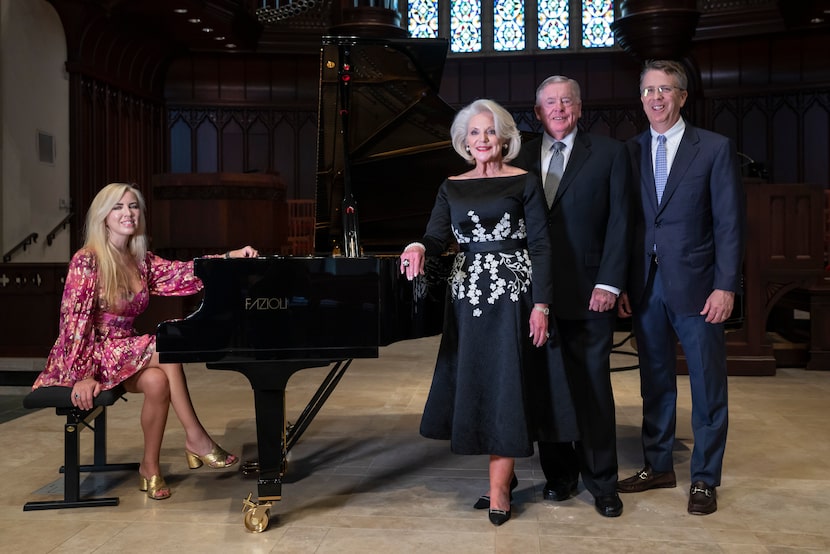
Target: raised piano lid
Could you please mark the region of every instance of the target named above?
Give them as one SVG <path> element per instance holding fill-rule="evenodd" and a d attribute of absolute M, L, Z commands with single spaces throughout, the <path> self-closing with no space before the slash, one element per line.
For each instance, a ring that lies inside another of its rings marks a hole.
<path fill-rule="evenodd" d="M 323 37 L 319 104 L 316 251 L 322 254 L 331 252 L 333 242 L 342 243 L 342 221 L 340 210 L 344 194 L 344 164 L 349 161 L 352 189 L 359 211 L 360 243 L 366 253 L 398 253 L 405 244 L 422 236 L 439 186 L 448 175 L 463 172 L 467 166 L 452 148 L 449 130 L 456 111 L 437 96 L 448 46 L 445 39 L 394 39 L 343 37 Z M 343 48 L 348 48 L 350 65 L 350 103 L 348 131 L 343 140 L 339 82 Z"/>

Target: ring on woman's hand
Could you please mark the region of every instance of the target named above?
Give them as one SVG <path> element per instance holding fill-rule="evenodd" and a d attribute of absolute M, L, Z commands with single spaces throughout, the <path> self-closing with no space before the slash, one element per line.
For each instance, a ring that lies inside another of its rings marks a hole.
<path fill-rule="evenodd" d="M 550 333 L 548 331 L 545 336 L 547 337 L 545 338 L 549 338 L 550 337 Z"/>
<path fill-rule="evenodd" d="M 75 393 L 74 396 L 75 399 L 79 399 L 79 394 Z"/>
<path fill-rule="evenodd" d="M 408 267 L 410 265 L 410 261 L 408 259 L 404 259 L 402 262 L 402 264 L 404 267 Z"/>

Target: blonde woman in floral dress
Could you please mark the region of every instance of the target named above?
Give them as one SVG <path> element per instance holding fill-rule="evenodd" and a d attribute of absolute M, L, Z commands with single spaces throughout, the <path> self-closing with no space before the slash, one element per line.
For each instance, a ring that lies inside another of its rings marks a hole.
<path fill-rule="evenodd" d="M 550 242 L 544 193 L 540 184 L 525 171 L 507 164 L 520 152 L 520 136 L 511 115 L 492 100 L 478 100 L 459 111 L 450 129 L 455 150 L 474 167 L 470 171 L 449 178 L 441 185 L 422 242 L 409 244 L 401 255 L 401 270 L 410 280 L 423 272 L 425 255 L 440 255 L 455 241 L 459 247 L 449 279 L 448 302 L 435 372 L 421 423 L 420 433 L 427 438 L 450 439 L 453 453 L 474 455 L 489 454 L 490 489 L 474 507 L 489 508 L 489 520 L 498 526 L 510 519 L 512 490 L 518 483 L 514 471 L 514 458 L 533 455 L 533 442 L 541 437 L 559 436 L 562 440 L 574 440 L 576 431 L 574 417 L 557 418 L 556 413 L 573 414 L 568 386 L 562 368 L 556 376 L 541 360 L 538 349 L 556 336 L 549 324 L 548 305 L 552 298 Z"/>
<path fill-rule="evenodd" d="M 181 364 L 162 364 L 156 351 L 154 335 L 137 335 L 133 327 L 134 319 L 146 309 L 150 294 L 171 296 L 194 294 L 202 288 L 202 282 L 193 274 L 193 262 L 167 261 L 148 251 L 145 217 L 145 202 L 139 190 L 130 184 L 112 183 L 103 188 L 93 200 L 86 219 L 86 242 L 70 261 L 61 304 L 59 335 L 48 357 L 45 368 L 32 387 L 55 386 L 72 387 L 72 401 L 79 409 L 90 410 L 97 394 L 123 383 L 127 391 L 145 394 L 140 419 L 144 437 L 144 454 L 139 468 L 141 489 L 152 499 L 167 499 L 172 492 L 160 474 L 159 456 L 170 405 L 186 431 L 185 452 L 189 467 L 196 468 L 204 464 L 214 468 L 230 467 L 238 461 L 237 457 L 225 451 L 212 440 L 195 413 Z M 247 246 L 227 253 L 225 257 L 249 257 L 259 255 L 253 248 Z"/>

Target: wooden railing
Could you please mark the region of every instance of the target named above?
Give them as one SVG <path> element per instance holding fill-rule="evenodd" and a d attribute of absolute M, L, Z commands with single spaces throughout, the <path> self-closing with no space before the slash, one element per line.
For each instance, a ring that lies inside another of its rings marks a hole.
<path fill-rule="evenodd" d="M 58 232 L 59 232 L 65 228 L 70 224 L 70 219 L 74 216 L 70 212 L 66 217 L 47 234 L 47 245 L 51 246 Z"/>
<path fill-rule="evenodd" d="M 27 247 L 36 242 L 38 237 L 38 233 L 32 232 L 3 256 L 3 262 L 8 263 L 16 252 L 21 249 L 25 251 Z"/>

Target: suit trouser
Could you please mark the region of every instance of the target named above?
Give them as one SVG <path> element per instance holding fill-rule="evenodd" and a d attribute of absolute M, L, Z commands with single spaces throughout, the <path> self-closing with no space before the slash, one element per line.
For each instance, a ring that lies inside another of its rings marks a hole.
<path fill-rule="evenodd" d="M 640 363 L 641 393 L 643 400 L 642 444 L 645 462 L 658 472 L 673 470 L 673 451 L 676 428 L 677 377 L 676 372 L 676 344 L 679 337 L 687 362 L 691 387 L 692 409 L 691 420 L 694 439 L 694 445 L 690 465 L 692 482 L 703 481 L 712 486 L 720 485 L 728 422 L 726 358 L 724 325 L 705 323 L 705 316 L 675 314 L 667 305 L 661 280 L 659 267 L 654 264 L 650 275 L 650 287 L 647 287 L 640 305 L 634 309 L 634 327 Z"/>
<path fill-rule="evenodd" d="M 580 320 L 556 319 L 560 340 L 565 370 L 567 374 L 575 407 L 581 439 L 575 443 L 559 443 L 539 442 L 540 463 L 548 482 L 576 482 L 580 473 L 587 490 L 596 497 L 615 493 L 618 477 L 618 467 L 616 449 L 616 432 L 615 407 L 610 377 L 610 358 L 616 319 L 610 316 L 601 318 Z"/>

